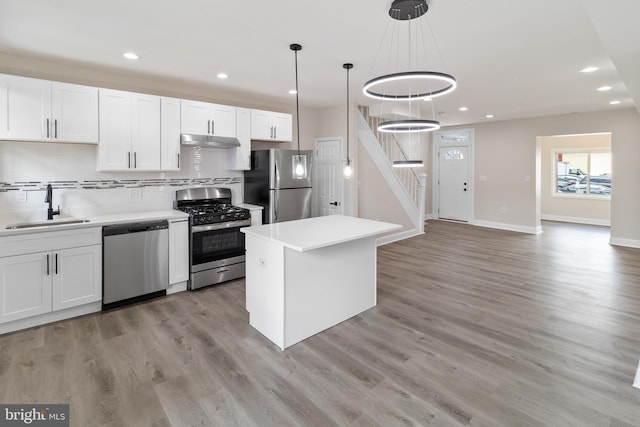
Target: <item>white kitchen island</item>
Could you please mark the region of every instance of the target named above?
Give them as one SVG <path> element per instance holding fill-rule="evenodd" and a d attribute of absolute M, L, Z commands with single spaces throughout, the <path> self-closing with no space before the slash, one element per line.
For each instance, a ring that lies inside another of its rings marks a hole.
<path fill-rule="evenodd" d="M 246 234 L 246 308 L 250 315 L 250 324 L 282 349 L 286 348 L 364 311 L 376 305 L 376 235 L 400 229 L 400 225 L 346 216 L 333 215 L 244 228 L 240 230 Z"/>

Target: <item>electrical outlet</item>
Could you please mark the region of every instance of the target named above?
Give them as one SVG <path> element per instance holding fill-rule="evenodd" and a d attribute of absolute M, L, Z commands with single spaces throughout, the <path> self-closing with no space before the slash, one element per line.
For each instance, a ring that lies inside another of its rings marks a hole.
<path fill-rule="evenodd" d="M 507 208 L 503 206 L 501 208 L 500 206 L 500 211 L 501 213 L 505 213 L 507 212 Z"/>
<path fill-rule="evenodd" d="M 133 198 L 142 198 L 142 188 L 140 187 L 132 187 L 134 188 L 130 188 L 130 197 Z"/>
<path fill-rule="evenodd" d="M 28 199 L 27 196 L 28 192 L 26 191 L 19 191 L 18 198 L 19 201 L 25 203 L 26 203 Z"/>

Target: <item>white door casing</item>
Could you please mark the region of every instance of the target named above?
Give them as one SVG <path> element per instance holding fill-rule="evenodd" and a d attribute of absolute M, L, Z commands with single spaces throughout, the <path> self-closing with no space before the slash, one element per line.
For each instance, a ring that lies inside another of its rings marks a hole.
<path fill-rule="evenodd" d="M 434 134 L 434 152 L 433 213 L 436 218 L 448 219 L 462 221 L 471 221 L 473 217 L 474 189 L 473 180 L 473 159 L 474 149 L 473 145 L 474 135 L 473 130 L 465 130 L 445 131 Z"/>
<path fill-rule="evenodd" d="M 342 139 L 336 138 L 331 139 L 322 139 L 316 140 L 316 197 L 317 215 L 320 216 L 342 214 L 343 210 L 343 194 L 342 187 L 343 183 L 342 168 Z"/>

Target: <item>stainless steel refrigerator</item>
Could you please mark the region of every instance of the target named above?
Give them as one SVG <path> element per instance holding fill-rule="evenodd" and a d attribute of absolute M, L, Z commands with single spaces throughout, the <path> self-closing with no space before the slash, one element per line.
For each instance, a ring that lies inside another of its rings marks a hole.
<path fill-rule="evenodd" d="M 263 206 L 263 223 L 275 223 L 311 217 L 312 201 L 312 150 L 301 150 L 300 154 L 307 156 L 307 173 L 304 179 L 293 179 L 293 156 L 298 154 L 298 150 L 280 149 L 266 149 L 251 151 L 251 170 L 244 172 L 244 202 L 256 205 Z"/>

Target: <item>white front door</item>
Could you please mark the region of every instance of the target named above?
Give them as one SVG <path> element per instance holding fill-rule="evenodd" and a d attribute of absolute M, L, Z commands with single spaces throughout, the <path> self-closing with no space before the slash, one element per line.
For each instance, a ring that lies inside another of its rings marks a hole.
<path fill-rule="evenodd" d="M 338 214 L 342 214 L 342 167 L 342 152 L 341 148 L 342 144 L 340 139 L 316 140 L 316 163 L 317 167 L 316 192 L 316 197 L 318 216 L 322 216 Z"/>
<path fill-rule="evenodd" d="M 469 221 L 470 205 L 471 198 L 470 196 L 469 169 L 468 165 L 469 159 L 469 151 L 467 146 L 448 146 L 444 147 L 440 147 L 438 153 L 438 169 L 439 173 L 438 180 L 438 218 Z"/>

